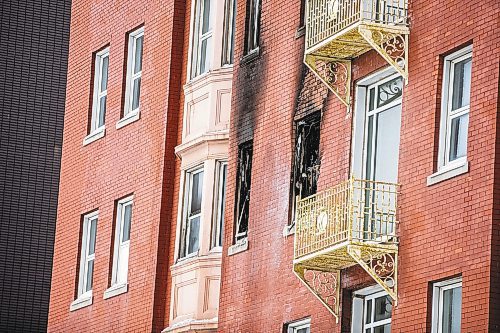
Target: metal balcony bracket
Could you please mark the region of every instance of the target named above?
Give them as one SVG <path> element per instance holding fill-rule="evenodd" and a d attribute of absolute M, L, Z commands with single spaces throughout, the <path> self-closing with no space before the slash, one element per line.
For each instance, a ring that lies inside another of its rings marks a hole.
<path fill-rule="evenodd" d="M 306 268 L 299 264 L 295 264 L 294 267 L 294 272 L 297 276 L 304 284 L 320 301 L 333 315 L 336 319 L 337 324 L 339 321 L 340 284 L 340 270 L 326 271 L 322 271 Z"/>
<path fill-rule="evenodd" d="M 360 34 L 370 45 L 374 49 L 393 67 L 401 74 L 407 84 L 408 76 L 408 34 L 407 30 L 401 30 L 384 28 L 368 25 L 363 25 L 358 28 Z"/>
<path fill-rule="evenodd" d="M 329 57 L 307 54 L 305 57 L 305 63 L 318 77 L 342 102 L 344 104 L 349 107 L 350 101 L 351 73 L 351 61 L 349 60 L 338 59 Z"/>
<path fill-rule="evenodd" d="M 397 250 L 389 248 L 373 246 L 359 245 L 349 245 L 347 251 L 353 258 L 392 298 L 397 305 L 397 270 L 398 266 L 397 255 Z"/>

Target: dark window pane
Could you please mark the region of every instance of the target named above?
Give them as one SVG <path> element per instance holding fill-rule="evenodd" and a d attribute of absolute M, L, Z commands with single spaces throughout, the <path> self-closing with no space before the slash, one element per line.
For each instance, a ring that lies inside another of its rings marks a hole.
<path fill-rule="evenodd" d="M 390 333 L 391 331 L 391 324 L 388 324 L 374 328 L 374 333 Z"/>
<path fill-rule="evenodd" d="M 203 22 L 201 32 L 201 34 L 205 34 L 207 32 L 211 29 L 210 10 L 211 0 L 202 0 L 203 2 L 203 16 L 202 18 Z"/>
<path fill-rule="evenodd" d="M 89 240 L 89 244 L 88 255 L 91 255 L 95 253 L 95 241 L 96 235 L 97 219 L 93 219 L 89 221 L 90 225 Z"/>
<path fill-rule="evenodd" d="M 122 242 L 128 241 L 130 238 L 130 230 L 131 222 L 132 210 L 132 206 L 133 205 L 129 204 L 123 207 L 124 211 L 123 218 L 124 219 L 123 223 L 122 238 Z"/>
<path fill-rule="evenodd" d="M 209 67 L 210 60 L 208 58 L 210 52 L 211 42 L 212 38 L 210 37 L 211 38 L 204 39 L 201 44 L 200 57 L 200 74 L 204 73 L 208 71 Z"/>
<path fill-rule="evenodd" d="M 366 312 L 365 323 L 369 324 L 370 322 L 371 324 L 372 312 L 372 300 L 368 300 L 366 304 L 366 309 L 365 314 Z"/>
<path fill-rule="evenodd" d="M 389 296 L 384 296 L 375 299 L 375 307 L 374 320 L 375 322 L 391 318 L 392 310 L 392 302 Z"/>
<path fill-rule="evenodd" d="M 133 81 L 133 93 L 132 106 L 132 110 L 136 110 L 139 106 L 140 93 L 141 85 L 141 77 L 137 78 Z"/>
<path fill-rule="evenodd" d="M 101 92 L 105 91 L 107 88 L 108 75 L 109 57 L 107 56 L 103 58 L 102 59 L 102 63 L 101 82 Z"/>
<path fill-rule="evenodd" d="M 84 292 L 92 290 L 93 280 L 93 274 L 94 264 L 94 260 L 92 260 L 87 262 L 87 275 L 86 280 L 87 278 L 87 284 Z"/>
<path fill-rule="evenodd" d="M 137 40 L 135 41 L 136 45 L 135 54 L 134 73 L 135 74 L 141 71 L 142 69 L 142 62 L 143 40 L 143 36 L 141 36 L 135 39 Z"/>
<path fill-rule="evenodd" d="M 189 235 L 188 234 L 189 240 L 188 253 L 186 254 L 190 254 L 193 253 L 197 251 L 199 247 L 199 237 L 200 221 L 200 217 L 197 217 L 190 220 L 190 224 Z"/>
<path fill-rule="evenodd" d="M 227 165 L 223 166 L 222 178 L 220 181 L 221 190 L 220 192 L 221 194 L 219 200 L 219 206 L 220 208 L 218 220 L 219 236 L 217 241 L 217 245 L 222 246 L 223 240 L 224 221 L 225 209 L 226 184 L 227 170 Z"/>
<path fill-rule="evenodd" d="M 99 116 L 98 123 L 98 127 L 102 127 L 100 126 L 104 125 L 105 121 L 106 106 L 107 96 L 102 96 L 99 101 L 99 111 L 98 118 Z"/>
<path fill-rule="evenodd" d="M 192 176 L 191 199 L 191 204 L 189 214 L 191 216 L 197 214 L 201 212 L 202 195 L 203 187 L 203 172 L 198 172 Z"/>
<path fill-rule="evenodd" d="M 452 161 L 461 157 L 466 156 L 467 148 L 468 122 L 469 124 L 469 115 L 468 113 L 459 117 L 453 118 L 451 122 L 450 145 L 449 160 Z"/>
<path fill-rule="evenodd" d="M 460 332 L 461 320 L 461 313 L 462 291 L 461 287 L 445 290 L 443 293 L 443 304 L 442 333 L 451 333 Z"/>
<path fill-rule="evenodd" d="M 452 104 L 452 110 L 455 110 L 470 104 L 471 76 L 472 59 L 469 58 L 455 64 L 454 68 Z"/>
<path fill-rule="evenodd" d="M 237 183 L 238 187 L 236 209 L 236 232 L 235 239 L 238 240 L 246 237 L 247 229 L 248 231 L 249 209 L 251 178 L 252 156 L 253 150 L 251 142 L 240 146 L 239 151 L 238 168 Z"/>

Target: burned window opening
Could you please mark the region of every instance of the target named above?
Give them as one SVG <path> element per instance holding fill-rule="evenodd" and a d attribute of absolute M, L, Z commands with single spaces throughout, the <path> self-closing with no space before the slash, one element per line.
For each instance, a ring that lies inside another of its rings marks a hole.
<path fill-rule="evenodd" d="M 234 239 L 236 244 L 241 240 L 246 239 L 248 231 L 249 212 L 249 208 L 251 181 L 251 173 L 253 149 L 252 142 L 243 143 L 239 148 L 238 159 L 237 182 L 235 222 L 235 232 Z"/>
<path fill-rule="evenodd" d="M 293 200 L 297 197 L 301 199 L 305 198 L 316 193 L 317 189 L 317 182 L 319 177 L 321 161 L 320 150 L 320 135 L 321 113 L 319 111 L 303 119 L 296 122 L 295 154 L 294 159 L 293 186 Z"/>

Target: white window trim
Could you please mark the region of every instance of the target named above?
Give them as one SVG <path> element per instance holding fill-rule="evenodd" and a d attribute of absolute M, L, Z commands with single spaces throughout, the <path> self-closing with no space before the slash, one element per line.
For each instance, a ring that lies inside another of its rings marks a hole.
<path fill-rule="evenodd" d="M 288 323 L 287 326 L 287 333 L 294 333 L 298 332 L 299 329 L 309 328 L 309 332 L 310 330 L 311 319 L 309 318 L 306 319 L 294 322 Z"/>
<path fill-rule="evenodd" d="M 462 287 L 462 278 L 460 277 L 449 279 L 449 280 L 437 282 L 433 284 L 433 290 L 432 313 L 432 333 L 442 333 L 441 323 L 442 317 L 442 297 L 443 291 L 455 288 Z"/>
<path fill-rule="evenodd" d="M 136 61 L 135 56 L 136 39 L 144 35 L 144 27 L 142 27 L 130 33 L 128 39 L 127 66 L 126 84 L 125 93 L 125 98 L 123 114 L 123 118 L 119 120 L 116 126 L 117 129 L 123 127 L 128 124 L 139 119 L 140 107 L 140 101 L 138 107 L 132 110 L 133 95 L 132 86 L 134 80 L 142 77 L 142 70 L 135 74 L 133 74 L 133 70 Z M 139 102 L 142 94 L 142 81 L 141 84 L 141 92 L 139 96 Z M 144 38 L 143 40 L 143 52 L 144 50 Z"/>
<path fill-rule="evenodd" d="M 85 291 L 88 283 L 87 278 L 87 263 L 90 259 L 94 261 L 94 268 L 95 266 L 95 251 L 93 255 L 88 255 L 89 243 L 90 239 L 89 237 L 90 233 L 91 221 L 98 219 L 98 211 L 97 211 L 84 215 L 83 219 L 80 258 L 79 272 L 78 273 L 77 299 L 72 302 L 70 306 L 70 312 L 75 310 L 92 304 L 92 290 Z"/>
<path fill-rule="evenodd" d="M 443 79 L 441 105 L 440 125 L 439 134 L 438 163 L 438 171 L 427 177 L 427 186 L 432 185 L 442 181 L 459 175 L 468 172 L 468 165 L 467 154 L 464 156 L 449 162 L 450 122 L 451 119 L 469 113 L 470 109 L 470 105 L 457 110 L 453 111 L 453 115 L 450 115 L 451 102 L 453 85 L 453 66 L 458 62 L 472 57 L 472 44 L 454 53 L 445 57 L 443 71 Z"/>
<path fill-rule="evenodd" d="M 185 184 L 185 195 L 183 208 L 180 243 L 185 243 L 184 245 L 179 243 L 179 249 L 185 253 L 179 253 L 179 260 L 184 260 L 198 255 L 200 248 L 196 251 L 188 254 L 187 250 L 189 246 L 189 240 L 188 236 L 190 231 L 190 227 L 191 225 L 190 220 L 199 217 L 200 219 L 200 226 L 199 243 L 201 240 L 202 212 L 203 210 L 203 187 L 202 189 L 202 197 L 201 206 L 202 208 L 199 214 L 189 217 L 188 214 L 191 205 L 192 193 L 192 180 L 194 175 L 201 173 L 203 173 L 202 181 L 202 185 L 204 186 L 204 165 L 186 171 Z"/>
<path fill-rule="evenodd" d="M 221 251 L 223 244 L 217 244 L 221 234 L 224 222 L 224 214 L 221 215 L 222 209 L 222 204 L 221 198 L 224 193 L 225 203 L 227 202 L 227 197 L 225 191 L 226 186 L 227 188 L 227 169 L 228 165 L 227 161 L 218 161 L 216 171 L 217 172 L 216 176 L 214 200 L 213 222 L 212 229 L 211 249 L 215 251 Z M 226 168 L 226 173 L 225 186 L 222 186 L 221 182 L 223 178 L 224 168 Z M 222 228 L 220 227 L 221 225 L 219 222 L 222 222 Z M 223 243 L 223 237 L 222 240 Z"/>
<path fill-rule="evenodd" d="M 109 80 L 109 47 L 107 47 L 95 54 L 94 75 L 93 95 L 92 102 L 92 111 L 90 129 L 89 137 L 95 132 L 99 132 L 104 125 L 97 127 L 98 123 L 100 114 L 103 110 L 100 110 L 100 98 L 107 96 L 107 89 L 101 93 L 101 84 L 103 72 L 103 59 L 108 57 L 108 82 Z"/>
<path fill-rule="evenodd" d="M 361 314 L 352 312 L 351 321 L 357 320 L 355 319 L 361 320 L 361 329 L 364 333 L 366 329 L 371 328 L 382 325 L 390 324 L 392 321 L 392 313 L 391 318 L 382 320 L 375 322 L 373 316 L 370 324 L 365 324 L 366 305 L 368 300 L 372 300 L 379 297 L 388 295 L 389 294 L 378 285 L 375 285 L 359 290 L 354 293 L 354 298 L 360 298 L 363 303 L 363 310 Z M 354 326 L 351 322 L 351 333 L 357 333 L 359 332 L 354 330 Z M 374 302 L 372 301 L 372 308 L 374 312 Z M 354 301 L 353 306 L 354 308 Z"/>
<path fill-rule="evenodd" d="M 223 39 L 222 44 L 222 48 L 221 61 L 222 67 L 226 67 L 233 66 L 234 60 L 234 45 L 232 44 L 234 36 L 235 30 L 233 23 L 237 11 L 236 0 L 224 0 L 224 20 L 222 37 Z"/>
<path fill-rule="evenodd" d="M 105 299 L 116 295 L 120 293 L 114 293 L 118 290 L 122 293 L 127 291 L 128 279 L 124 282 L 122 281 L 118 282 L 118 271 L 121 269 L 118 266 L 120 251 L 124 251 L 121 249 L 128 246 L 130 251 L 130 239 L 124 242 L 121 242 L 121 237 L 124 220 L 124 207 L 128 205 L 132 205 L 133 210 L 133 195 L 132 195 L 117 201 L 117 208 L 115 226 L 113 261 L 112 274 L 111 285 L 105 292 Z M 128 275 L 128 266 L 127 268 L 127 277 Z"/>
<path fill-rule="evenodd" d="M 192 2 L 192 8 L 191 32 L 189 48 L 189 56 L 188 81 L 192 81 L 201 76 L 205 75 L 211 71 L 213 67 L 212 59 L 214 55 L 209 51 L 213 51 L 215 45 L 214 32 L 215 27 L 214 12 L 217 10 L 216 5 L 214 0 L 211 0 L 209 18 L 212 23 L 211 29 L 202 35 L 201 28 L 203 24 L 203 17 L 202 13 L 204 9 L 203 4 L 203 0 L 196 0 Z M 206 60 L 207 66 L 207 71 L 202 73 L 200 72 L 201 60 L 201 45 L 203 41 L 208 39 L 212 37 L 212 44 L 210 48 L 207 48 Z M 195 73 L 193 73 L 193 65 L 196 65 Z M 197 10 L 198 3 L 200 6 L 200 11 Z"/>

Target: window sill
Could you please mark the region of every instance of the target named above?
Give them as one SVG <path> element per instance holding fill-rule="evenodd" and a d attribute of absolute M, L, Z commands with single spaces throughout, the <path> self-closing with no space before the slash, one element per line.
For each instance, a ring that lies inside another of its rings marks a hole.
<path fill-rule="evenodd" d="M 286 238 L 289 236 L 294 235 L 295 233 L 295 223 L 294 223 L 290 225 L 286 225 L 283 230 L 283 237 Z"/>
<path fill-rule="evenodd" d="M 305 36 L 305 30 L 306 32 L 305 25 L 303 25 L 301 26 L 297 29 L 295 34 L 295 38 L 298 39 L 304 36 Z"/>
<path fill-rule="evenodd" d="M 260 55 L 260 47 L 255 48 L 257 49 L 252 50 L 247 54 L 242 57 L 240 61 L 240 64 L 246 64 L 251 62 L 258 58 Z"/>
<path fill-rule="evenodd" d="M 443 181 L 457 176 L 469 172 L 469 162 L 466 160 L 464 160 L 459 162 L 451 164 L 445 167 L 433 174 L 427 177 L 427 187 Z"/>
<path fill-rule="evenodd" d="M 231 256 L 245 251 L 248 250 L 248 239 L 246 238 L 242 240 L 241 240 L 236 244 L 233 245 L 228 248 L 228 256 Z"/>
<path fill-rule="evenodd" d="M 112 297 L 114 297 L 127 292 L 128 290 L 128 283 L 124 283 L 126 284 L 116 284 L 107 289 L 104 293 L 103 299 L 108 299 Z"/>
<path fill-rule="evenodd" d="M 83 141 L 83 146 L 85 146 L 105 136 L 105 127 L 104 125 L 99 128 L 95 130 L 91 133 L 86 136 Z"/>
<path fill-rule="evenodd" d="M 90 293 L 86 295 L 82 295 L 71 303 L 70 306 L 70 311 L 74 311 L 88 306 L 92 305 L 93 299 L 92 292 L 90 292 Z"/>
<path fill-rule="evenodd" d="M 135 110 L 137 111 L 132 111 L 125 116 L 116 123 L 116 129 L 119 129 L 123 127 L 140 119 L 140 114 L 139 110 Z"/>

